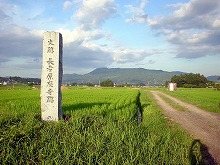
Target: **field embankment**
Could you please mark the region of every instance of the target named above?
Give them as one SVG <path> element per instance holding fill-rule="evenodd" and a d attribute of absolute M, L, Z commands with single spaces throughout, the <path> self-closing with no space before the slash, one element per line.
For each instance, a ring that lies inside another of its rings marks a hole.
<path fill-rule="evenodd" d="M 135 89 L 119 88 L 105 88 L 101 89 L 91 88 L 72 88 L 63 91 L 63 111 L 66 119 L 58 122 L 42 122 L 40 119 L 40 90 L 5 90 L 1 91 L 0 100 L 0 164 L 98 164 L 180 164 L 190 164 L 194 161 L 199 161 L 199 158 L 195 160 L 190 159 L 190 151 L 193 140 L 178 126 L 165 119 L 160 109 L 152 98 L 148 92 L 140 91 Z M 137 100 L 139 100 L 141 106 L 143 117 L 142 123 L 138 124 L 138 108 Z"/>

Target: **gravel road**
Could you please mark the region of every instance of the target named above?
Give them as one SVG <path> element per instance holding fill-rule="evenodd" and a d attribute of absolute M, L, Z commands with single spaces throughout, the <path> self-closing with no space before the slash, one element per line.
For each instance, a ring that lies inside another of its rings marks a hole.
<path fill-rule="evenodd" d="M 169 117 L 174 121 L 179 124 L 192 135 L 196 139 L 198 139 L 202 141 L 202 143 L 206 145 L 208 149 L 208 151 L 218 164 L 220 164 L 220 114 L 208 112 L 201 109 L 191 104 L 184 102 L 169 95 L 158 91 L 153 91 L 151 92 L 153 96 L 157 101 L 158 105 L 160 105 L 163 110 L 164 115 Z M 182 111 L 174 109 L 170 104 L 166 102 L 162 99 L 161 95 L 166 97 L 173 101 L 181 106 L 185 107 L 187 109 L 186 111 Z M 207 160 L 207 164 L 211 164 L 213 163 L 211 159 L 212 158 L 207 158 L 211 160 Z"/>

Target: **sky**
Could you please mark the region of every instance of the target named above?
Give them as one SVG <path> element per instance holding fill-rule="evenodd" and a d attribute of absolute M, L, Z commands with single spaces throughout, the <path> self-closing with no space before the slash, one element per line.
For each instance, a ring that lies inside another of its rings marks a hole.
<path fill-rule="evenodd" d="M 63 37 L 63 64 L 64 74 L 72 74 L 70 73 L 84 74 L 101 67 L 116 68 L 140 68 L 170 71 L 181 71 L 189 73 L 199 73 L 207 76 L 216 75 L 220 75 L 220 0 L 121 0 L 66 0 L 0 0 L 0 76 L 41 77 L 43 33 L 46 31 L 53 31 L 60 32 Z"/>

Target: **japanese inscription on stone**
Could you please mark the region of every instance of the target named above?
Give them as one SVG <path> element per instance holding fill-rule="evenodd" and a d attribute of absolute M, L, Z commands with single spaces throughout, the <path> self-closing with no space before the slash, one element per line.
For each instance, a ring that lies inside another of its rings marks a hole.
<path fill-rule="evenodd" d="M 62 101 L 61 90 L 62 76 L 63 72 L 62 65 L 62 36 L 60 33 L 54 32 L 46 32 L 44 33 L 43 42 L 43 51 L 42 66 L 41 87 L 41 116 L 42 120 L 49 121 L 56 121 L 60 118 L 62 118 L 61 99 Z"/>

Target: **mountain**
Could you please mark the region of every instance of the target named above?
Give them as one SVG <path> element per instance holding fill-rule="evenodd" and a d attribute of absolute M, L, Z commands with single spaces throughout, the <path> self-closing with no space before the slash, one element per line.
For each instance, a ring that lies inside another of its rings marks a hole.
<path fill-rule="evenodd" d="M 63 83 L 78 83 L 76 84 L 85 83 L 90 83 L 97 84 L 102 81 L 109 79 L 113 81 L 115 83 L 122 83 L 137 84 L 156 85 L 160 85 L 165 83 L 165 82 L 170 80 L 173 75 L 177 75 L 184 74 L 184 72 L 175 71 L 173 72 L 169 72 L 161 70 L 152 70 L 141 68 L 98 68 L 88 73 L 83 75 L 73 74 L 64 74 L 63 77 Z"/>
<path fill-rule="evenodd" d="M 9 76 L 7 77 L 0 77 L 0 84 L 3 84 L 5 82 L 8 84 L 22 83 L 27 84 L 31 82 L 35 84 L 36 85 L 40 84 L 41 80 L 38 78 L 24 78 L 16 76 L 13 77 Z"/>
<path fill-rule="evenodd" d="M 220 80 L 217 79 L 220 77 L 220 76 L 214 75 L 216 76 L 208 76 L 207 79 L 215 82 L 219 82 Z"/>

